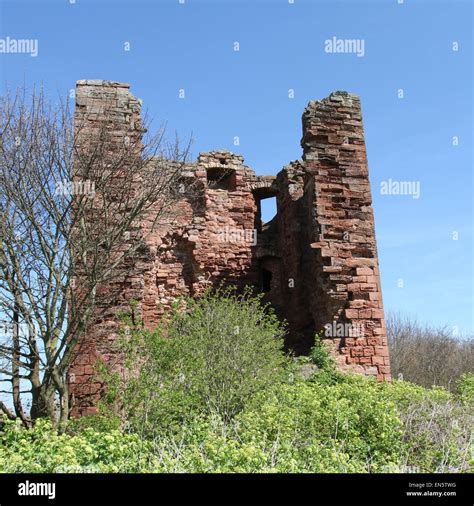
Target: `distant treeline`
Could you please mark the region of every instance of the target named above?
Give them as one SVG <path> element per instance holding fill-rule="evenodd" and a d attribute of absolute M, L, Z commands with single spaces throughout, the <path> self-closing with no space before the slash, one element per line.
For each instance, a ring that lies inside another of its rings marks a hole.
<path fill-rule="evenodd" d="M 392 372 L 393 377 L 413 382 L 425 387 L 436 385 L 442 386 L 454 391 L 457 381 L 463 373 L 474 372 L 474 341 L 473 336 L 454 336 L 451 330 L 447 327 L 432 327 L 421 324 L 414 319 L 398 314 L 388 314 L 387 323 Z"/>

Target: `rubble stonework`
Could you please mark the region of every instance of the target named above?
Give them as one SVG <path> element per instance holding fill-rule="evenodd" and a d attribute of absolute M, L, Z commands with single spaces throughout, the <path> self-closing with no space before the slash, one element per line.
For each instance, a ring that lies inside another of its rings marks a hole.
<path fill-rule="evenodd" d="M 391 378 L 378 265 L 371 195 L 359 97 L 345 92 L 335 92 L 322 101 L 310 102 L 303 114 L 302 159 L 290 163 L 275 176 L 261 176 L 245 165 L 242 156 L 226 151 L 201 152 L 196 162 L 183 166 L 183 177 L 200 185 L 203 191 L 199 199 L 184 193 L 174 205 L 171 215 L 150 232 L 148 220 L 144 219 L 139 233 L 129 239 L 144 242 L 140 252 L 127 260 L 120 276 L 102 287 L 95 318 L 80 343 L 80 351 L 70 370 L 70 390 L 76 415 L 92 413 L 104 387 L 93 371 L 98 357 L 110 363 L 114 360 L 112 344 L 117 335 L 117 312 L 126 309 L 129 299 L 135 299 L 145 326 L 153 327 L 178 296 L 184 294 L 195 296 L 223 281 L 240 286 L 248 284 L 261 289 L 280 317 L 289 321 L 286 347 L 300 354 L 307 353 L 314 342 L 314 333 L 319 333 L 332 344 L 339 367 L 375 376 L 381 381 Z M 109 81 L 77 81 L 75 124 L 87 125 L 80 131 L 85 137 L 93 131 L 95 121 L 100 121 L 101 106 L 111 103 L 121 122 L 117 136 L 140 135 L 140 102 L 130 93 L 128 85 Z M 263 223 L 260 216 L 260 201 L 270 197 L 277 197 L 277 214 L 269 223 Z"/>

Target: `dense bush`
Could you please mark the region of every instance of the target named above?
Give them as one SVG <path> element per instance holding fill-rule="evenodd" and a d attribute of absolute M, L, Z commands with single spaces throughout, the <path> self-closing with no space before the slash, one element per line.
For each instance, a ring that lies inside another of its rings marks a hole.
<path fill-rule="evenodd" d="M 91 428 L 86 428 L 78 434 L 59 434 L 52 426 L 50 421 L 45 419 L 39 419 L 33 429 L 25 429 L 18 423 L 14 421 L 5 421 L 0 432 L 0 471 L 5 472 L 139 472 L 149 468 L 150 464 L 148 460 L 150 443 L 141 439 L 136 435 L 123 433 L 117 430 L 97 431 Z"/>
<path fill-rule="evenodd" d="M 187 298 L 178 300 L 174 308 L 153 332 L 147 332 L 128 321 L 129 331 L 122 343 L 122 349 L 127 357 L 128 379 L 124 384 L 119 375 L 109 374 L 109 401 L 113 403 L 120 400 L 125 418 L 135 431 L 154 433 L 164 429 L 176 428 L 200 415 L 217 416 L 228 422 L 241 411 L 250 397 L 278 381 L 286 359 L 282 349 L 284 329 L 270 308 L 261 304 L 261 297 L 252 295 L 249 291 L 238 293 L 231 288 L 209 292 L 197 299 Z"/>
<path fill-rule="evenodd" d="M 321 385 L 316 382 L 299 382 L 289 385 L 282 385 L 269 396 L 260 395 L 255 398 L 253 403 L 238 419 L 241 439 L 263 449 L 269 458 L 268 464 L 283 472 L 359 472 L 380 470 L 384 466 L 397 465 L 401 450 L 401 424 L 393 403 L 381 396 L 376 385 L 372 382 L 356 380 L 342 384 Z"/>
<path fill-rule="evenodd" d="M 86 421 L 99 428 L 85 428 L 72 424 L 70 434 L 57 435 L 48 422 L 40 421 L 32 431 L 23 429 L 13 422 L 6 422 L 0 434 L 0 467 L 1 471 L 148 472 L 462 472 L 474 472 L 473 449 L 473 402 L 462 393 L 458 396 L 441 388 L 429 389 L 397 380 L 390 384 L 381 384 L 366 378 L 321 370 L 308 380 L 297 378 L 274 385 L 269 391 L 256 393 L 242 411 L 229 423 L 216 416 L 199 416 L 185 423 L 174 434 L 164 430 L 146 438 L 109 428 L 107 422 L 92 418 Z M 466 378 L 466 383 L 472 383 L 472 378 Z"/>

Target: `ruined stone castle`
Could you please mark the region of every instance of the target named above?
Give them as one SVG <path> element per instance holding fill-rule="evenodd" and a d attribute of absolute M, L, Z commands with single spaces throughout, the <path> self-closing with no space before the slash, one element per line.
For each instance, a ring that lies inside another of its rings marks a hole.
<path fill-rule="evenodd" d="M 71 368 L 70 385 L 75 414 L 89 414 L 104 388 L 93 372 L 97 358 L 110 359 L 111 345 L 116 335 L 116 314 L 132 298 L 138 300 L 138 308 L 145 325 L 150 327 L 157 323 L 163 313 L 179 295 L 186 293 L 194 296 L 221 282 L 255 286 L 263 292 L 280 317 L 288 322 L 287 348 L 301 354 L 308 352 L 318 331 L 331 343 L 339 366 L 384 380 L 391 377 L 380 282 L 371 194 L 359 97 L 346 92 L 334 92 L 327 98 L 309 103 L 302 115 L 302 159 L 291 162 L 275 175 L 258 175 L 246 165 L 243 156 L 226 151 L 199 153 L 198 160 L 183 167 L 183 177 L 198 182 L 204 190 L 200 206 L 184 193 L 175 206 L 173 219 L 161 223 L 153 233 L 147 235 L 140 255 L 128 261 L 127 274 L 109 284 L 108 289 L 117 291 L 113 301 L 98 305 L 100 316 L 89 329 L 81 344 L 81 351 Z M 75 121 L 92 125 L 100 119 L 101 105 L 113 103 L 115 116 L 121 118 L 119 136 L 138 136 L 137 125 L 140 120 L 140 102 L 129 92 L 129 85 L 110 81 L 77 81 Z M 261 216 L 261 200 L 276 197 L 277 214 L 269 223 L 263 223 Z"/>

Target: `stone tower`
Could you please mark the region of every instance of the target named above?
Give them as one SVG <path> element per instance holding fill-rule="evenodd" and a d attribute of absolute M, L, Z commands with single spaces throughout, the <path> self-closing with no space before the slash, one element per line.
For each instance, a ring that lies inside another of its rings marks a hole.
<path fill-rule="evenodd" d="M 81 343 L 80 352 L 70 370 L 70 387 L 75 415 L 94 413 L 94 406 L 104 387 L 94 373 L 94 364 L 99 357 L 109 362 L 114 359 L 111 345 L 117 334 L 117 312 L 126 308 L 130 298 L 136 299 L 144 324 L 150 328 L 157 323 L 163 313 L 179 295 L 186 293 L 195 296 L 223 281 L 238 285 L 250 284 L 261 289 L 280 317 L 288 321 L 289 329 L 286 346 L 301 354 L 307 353 L 314 341 L 314 333 L 319 333 L 331 343 L 338 365 L 382 380 L 391 379 L 376 246 L 373 211 L 359 97 L 346 92 L 334 92 L 327 98 L 309 103 L 303 114 L 302 159 L 288 164 L 275 176 L 260 176 L 245 164 L 242 156 L 226 151 L 215 151 L 200 154 L 196 162 L 187 164 L 183 169 L 183 177 L 198 183 L 204 189 L 200 205 L 184 194 L 175 205 L 173 219 L 164 221 L 151 233 L 147 233 L 147 221 L 143 221 L 141 233 L 129 240 L 143 240 L 141 254 L 128 261 L 120 278 L 102 287 L 102 293 L 116 294 L 99 300 L 95 317 Z M 81 134 L 86 139 L 97 121 L 103 121 L 104 104 L 112 105 L 121 125 L 117 135 L 140 135 L 140 102 L 130 93 L 128 85 L 109 81 L 77 81 L 75 121 L 82 125 Z M 264 224 L 261 218 L 261 200 L 276 197 L 277 215 L 269 222 Z"/>

